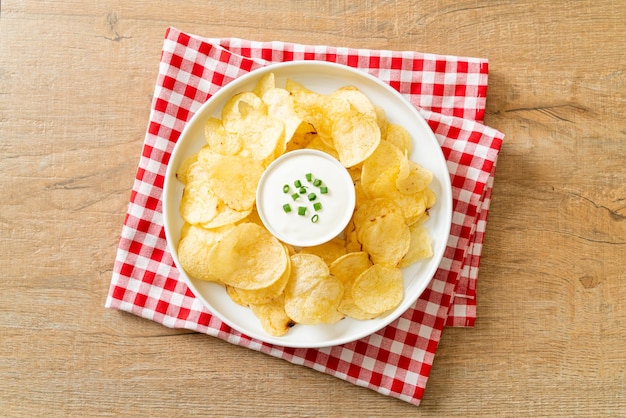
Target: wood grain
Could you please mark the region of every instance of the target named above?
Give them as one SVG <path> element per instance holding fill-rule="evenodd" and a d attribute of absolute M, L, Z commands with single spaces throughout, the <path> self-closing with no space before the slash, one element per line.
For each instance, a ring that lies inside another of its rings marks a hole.
<path fill-rule="evenodd" d="M 0 305 L 0 414 L 8 416 L 256 416 L 626 416 L 626 35 L 626 3 L 611 1 L 396 1 L 213 1 L 161 2 L 4 0 L 0 4 Z M 408 50 L 489 58 L 490 74 L 486 123 L 507 134 L 499 161 L 478 285 L 478 319 L 475 329 L 445 329 L 422 405 L 418 408 L 317 372 L 199 334 L 175 330 L 103 307 L 109 284 L 115 252 L 143 140 L 164 32 L 168 26 L 209 37 L 227 36 L 358 47 Z"/>

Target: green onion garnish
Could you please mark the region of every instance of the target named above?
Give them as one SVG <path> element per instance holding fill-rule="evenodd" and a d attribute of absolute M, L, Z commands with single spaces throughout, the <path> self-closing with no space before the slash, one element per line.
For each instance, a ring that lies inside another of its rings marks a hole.
<path fill-rule="evenodd" d="M 321 194 L 324 194 L 328 193 L 328 188 L 325 186 L 321 186 L 319 190 Z"/>
<path fill-rule="evenodd" d="M 322 204 L 320 202 L 316 202 L 313 207 L 314 207 L 315 212 L 316 211 L 318 211 L 322 209 Z"/>
<path fill-rule="evenodd" d="M 295 193 L 291 195 L 291 196 L 293 200 L 297 200 L 300 197 L 298 193 Z"/>
<path fill-rule="evenodd" d="M 306 214 L 307 208 L 302 206 L 301 206 L 299 207 L 298 208 L 298 215 L 303 216 Z"/>
<path fill-rule="evenodd" d="M 294 186 L 297 188 L 301 188 L 302 186 L 301 182 L 300 180 L 296 180 L 294 183 Z"/>
<path fill-rule="evenodd" d="M 301 194 L 305 194 L 306 193 L 306 189 L 305 187 L 301 187 L 299 190 L 300 195 Z"/>
<path fill-rule="evenodd" d="M 313 223 L 317 223 L 319 219 L 319 217 L 316 213 L 311 219 L 312 224 Z"/>
<path fill-rule="evenodd" d="M 317 197 L 315 193 L 310 193 L 309 195 L 308 193 L 308 197 L 307 195 L 309 201 L 314 201 L 316 198 Z"/>
<path fill-rule="evenodd" d="M 319 187 L 322 183 L 323 182 L 319 179 L 315 179 L 313 183 L 315 185 L 313 186 Z"/>
<path fill-rule="evenodd" d="M 312 180 L 312 173 L 307 173 L 305 176 L 308 182 L 311 182 Z"/>
<path fill-rule="evenodd" d="M 287 184 L 286 183 L 283 187 L 283 193 L 288 193 L 290 190 L 290 186 Z"/>
<path fill-rule="evenodd" d="M 292 211 L 290 210 L 292 210 L 290 205 L 289 204 L 285 204 L 284 206 L 283 204 L 283 209 L 285 213 L 288 213 Z"/>

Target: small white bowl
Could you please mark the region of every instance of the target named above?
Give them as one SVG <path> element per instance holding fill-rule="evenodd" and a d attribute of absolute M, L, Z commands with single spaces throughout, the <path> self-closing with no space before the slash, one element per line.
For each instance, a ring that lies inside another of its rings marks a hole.
<path fill-rule="evenodd" d="M 328 154 L 320 151 L 309 149 L 302 149 L 289 152 L 279 157 L 270 164 L 260 179 L 256 196 L 257 211 L 266 228 L 279 240 L 297 247 L 309 247 L 325 243 L 340 235 L 349 222 L 355 208 L 355 193 L 353 181 L 350 175 L 340 162 Z"/>

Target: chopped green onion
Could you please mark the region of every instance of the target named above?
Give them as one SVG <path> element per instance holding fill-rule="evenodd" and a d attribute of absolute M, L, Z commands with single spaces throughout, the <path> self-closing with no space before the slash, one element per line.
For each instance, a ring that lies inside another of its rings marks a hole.
<path fill-rule="evenodd" d="M 308 194 L 308 200 L 310 201 L 314 201 L 316 198 L 317 197 L 315 193 L 312 193 Z"/>
<path fill-rule="evenodd" d="M 311 182 L 312 180 L 312 173 L 307 173 L 305 176 L 308 182 Z"/>
<path fill-rule="evenodd" d="M 306 214 L 307 208 L 302 206 L 301 206 L 299 207 L 298 208 L 298 215 L 303 216 Z"/>
<path fill-rule="evenodd" d="M 314 186 L 318 187 L 321 186 L 322 182 L 320 179 L 315 179 L 313 183 L 314 185 Z"/>
<path fill-rule="evenodd" d="M 283 187 L 283 191 L 284 193 L 288 193 L 290 190 L 290 186 L 287 184 L 286 183 Z"/>
<path fill-rule="evenodd" d="M 305 187 L 301 187 L 299 190 L 300 195 L 301 194 L 305 194 L 306 193 L 306 189 Z"/>
<path fill-rule="evenodd" d="M 285 213 L 288 213 L 292 211 L 290 210 L 292 210 L 290 205 L 289 204 L 285 204 L 284 206 L 283 204 L 283 209 Z"/>
<path fill-rule="evenodd" d="M 318 211 L 322 209 L 322 204 L 320 202 L 316 202 L 313 206 L 315 211 Z"/>
<path fill-rule="evenodd" d="M 324 194 L 328 193 L 328 188 L 325 186 L 323 186 L 319 188 L 320 192 L 320 193 Z"/>
<path fill-rule="evenodd" d="M 298 193 L 295 193 L 291 195 L 291 196 L 293 200 L 297 200 L 300 197 Z"/>
<path fill-rule="evenodd" d="M 318 222 L 319 218 L 320 217 L 316 214 L 311 218 L 311 222 L 316 223 Z"/>
<path fill-rule="evenodd" d="M 301 182 L 300 180 L 296 180 L 294 183 L 294 186 L 297 188 L 301 188 L 302 186 Z"/>

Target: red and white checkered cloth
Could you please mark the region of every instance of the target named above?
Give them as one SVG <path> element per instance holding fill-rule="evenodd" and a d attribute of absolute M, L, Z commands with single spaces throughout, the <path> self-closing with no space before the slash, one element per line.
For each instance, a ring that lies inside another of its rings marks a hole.
<path fill-rule="evenodd" d="M 445 326 L 473 326 L 476 316 L 476 282 L 497 157 L 503 140 L 503 134 L 482 124 L 486 98 L 488 68 L 486 60 L 482 59 L 404 52 L 312 46 L 281 42 L 256 42 L 239 39 L 209 39 L 187 34 L 170 27 L 166 33 L 147 132 L 120 239 L 106 306 L 126 311 L 171 327 L 195 330 L 317 370 L 417 405 L 422 398 L 437 346 Z M 337 62 L 361 69 L 390 84 L 415 105 L 434 131 L 447 161 L 453 188 L 453 213 L 451 235 L 441 264 L 431 283 L 412 308 L 394 322 L 373 335 L 348 344 L 318 349 L 298 349 L 275 346 L 254 340 L 230 328 L 210 313 L 179 278 L 179 274 L 167 249 L 163 225 L 161 196 L 167 164 L 174 146 L 188 120 L 203 103 L 224 85 L 249 71 L 273 63 L 292 60 L 319 60 Z"/>

